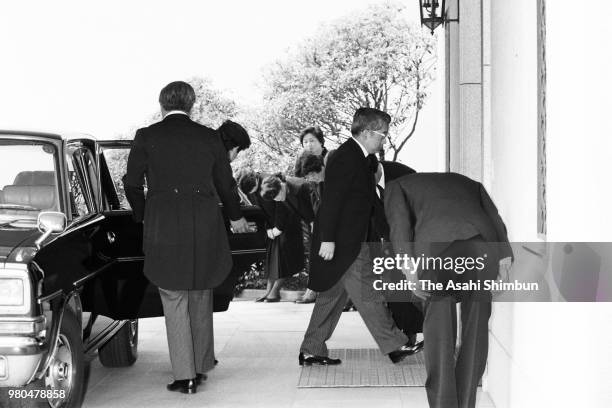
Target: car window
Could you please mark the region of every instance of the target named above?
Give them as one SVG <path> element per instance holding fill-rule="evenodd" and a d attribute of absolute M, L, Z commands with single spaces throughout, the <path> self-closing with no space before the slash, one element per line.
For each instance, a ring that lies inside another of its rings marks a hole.
<path fill-rule="evenodd" d="M 111 147 L 109 148 L 103 148 L 102 152 L 112 180 L 114 185 L 115 192 L 120 204 L 120 209 L 132 209 L 126 197 L 123 179 L 127 172 L 127 161 L 130 149 L 129 147 Z"/>
<path fill-rule="evenodd" d="M 93 162 L 90 152 L 86 148 L 75 146 L 68 149 L 66 160 L 68 169 L 68 178 L 70 186 L 70 192 L 69 194 L 71 211 L 73 218 L 81 217 L 95 212 L 96 186 L 92 184 L 92 179 L 95 183 L 95 171 L 92 170 Z"/>
<path fill-rule="evenodd" d="M 69 157 L 67 161 L 68 165 L 68 178 L 70 186 L 70 203 L 72 216 L 76 218 L 90 213 L 90 209 L 87 205 L 87 203 L 83 189 L 83 181 L 76 170 L 73 160 Z"/>
<path fill-rule="evenodd" d="M 38 214 L 42 211 L 60 211 L 57 177 L 58 160 L 56 147 L 50 143 L 13 139 L 0 139 L 0 224 L 8 228 L 36 228 Z"/>

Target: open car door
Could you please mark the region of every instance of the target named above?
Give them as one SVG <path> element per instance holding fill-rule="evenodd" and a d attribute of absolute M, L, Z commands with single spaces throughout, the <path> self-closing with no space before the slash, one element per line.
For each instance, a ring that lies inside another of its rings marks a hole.
<path fill-rule="evenodd" d="M 98 141 L 97 154 L 102 194 L 102 211 L 105 219 L 107 235 L 111 244 L 105 256 L 113 259 L 114 265 L 112 273 L 106 273 L 96 286 L 88 289 L 100 292 L 87 297 L 97 302 L 93 309 L 99 314 L 116 319 L 128 319 L 163 316 L 163 311 L 157 287 L 151 284 L 143 273 L 144 259 L 143 248 L 143 225 L 133 220 L 131 208 L 125 196 L 123 178 L 127 170 L 127 160 L 131 146 L 132 140 L 115 140 L 111 141 Z M 245 204 L 242 211 L 250 226 L 250 232 L 243 234 L 234 234 L 229 231 L 229 221 L 224 213 L 225 223 L 232 252 L 233 268 L 229 276 L 214 292 L 214 311 L 223 311 L 227 309 L 232 298 L 237 280 L 244 272 L 250 269 L 252 264 L 263 259 L 265 255 L 265 237 L 264 217 L 259 207 Z"/>

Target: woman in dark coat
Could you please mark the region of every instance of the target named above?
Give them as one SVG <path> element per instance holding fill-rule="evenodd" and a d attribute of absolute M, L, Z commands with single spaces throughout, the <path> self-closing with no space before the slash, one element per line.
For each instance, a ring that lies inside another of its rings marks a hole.
<path fill-rule="evenodd" d="M 310 210 L 314 216 L 317 212 L 320 203 L 323 184 L 324 166 L 324 160 L 321 156 L 312 154 L 303 154 L 299 161 L 301 172 L 307 183 L 305 187 L 308 190 L 302 195 L 307 196 L 308 200 L 306 200 L 310 205 Z M 312 222 L 302 219 L 302 224 L 304 240 L 304 244 L 306 251 L 305 255 L 308 257 L 312 239 Z M 303 296 L 295 302 L 300 304 L 313 303 L 316 299 L 316 292 L 307 288 Z M 306 258 L 306 268 L 307 274 L 309 271 L 308 259 Z"/>
<path fill-rule="evenodd" d="M 268 281 L 266 294 L 255 301 L 276 302 L 280 301 L 280 291 L 285 279 L 302 271 L 304 267 L 303 246 L 300 219 L 287 205 L 273 201 L 264 200 L 261 195 L 261 190 L 263 175 L 252 172 L 241 176 L 239 182 L 240 188 L 247 196 L 253 205 L 257 205 L 261 208 L 266 218 L 266 227 L 268 236 L 265 267 L 264 271 Z"/>

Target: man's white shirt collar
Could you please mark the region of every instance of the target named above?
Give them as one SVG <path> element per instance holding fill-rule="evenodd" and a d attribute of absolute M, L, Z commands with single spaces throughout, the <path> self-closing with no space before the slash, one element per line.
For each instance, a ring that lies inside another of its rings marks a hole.
<path fill-rule="evenodd" d="M 351 137 L 358 145 L 361 149 L 365 157 L 367 157 L 369 154 L 366 149 L 355 137 Z"/>
<path fill-rule="evenodd" d="M 380 167 L 381 171 L 381 175 L 380 179 L 377 184 L 384 190 L 385 186 L 385 177 L 384 166 L 379 161 L 378 166 Z"/>
<path fill-rule="evenodd" d="M 174 110 L 167 112 L 164 116 L 164 120 L 167 116 L 171 115 L 176 114 L 181 114 L 186 116 L 190 116 L 185 112 L 180 110 Z"/>

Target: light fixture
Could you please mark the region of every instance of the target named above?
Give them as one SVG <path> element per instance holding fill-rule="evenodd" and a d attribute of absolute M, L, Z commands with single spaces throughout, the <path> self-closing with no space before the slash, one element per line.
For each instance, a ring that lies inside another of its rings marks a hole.
<path fill-rule="evenodd" d="M 446 12 L 445 4 L 445 0 L 437 1 L 439 0 L 419 0 L 420 10 L 421 24 L 429 28 L 432 34 L 437 27 L 445 22 Z"/>

